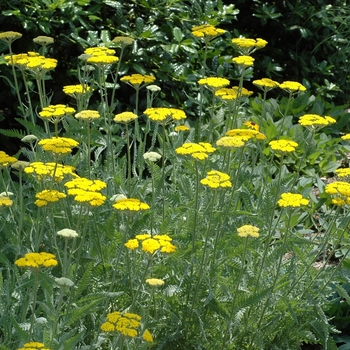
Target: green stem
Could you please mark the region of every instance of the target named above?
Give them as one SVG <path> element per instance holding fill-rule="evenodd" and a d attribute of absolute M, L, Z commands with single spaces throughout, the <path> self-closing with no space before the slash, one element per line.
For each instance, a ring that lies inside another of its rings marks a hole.
<path fill-rule="evenodd" d="M 33 337 L 33 333 L 35 320 L 35 309 L 37 297 L 38 281 L 39 269 L 37 268 L 33 268 L 32 271 L 34 275 L 33 294 L 33 298 L 31 310 L 32 314 L 31 315 L 31 322 L 29 332 L 29 337 L 32 341 Z"/>

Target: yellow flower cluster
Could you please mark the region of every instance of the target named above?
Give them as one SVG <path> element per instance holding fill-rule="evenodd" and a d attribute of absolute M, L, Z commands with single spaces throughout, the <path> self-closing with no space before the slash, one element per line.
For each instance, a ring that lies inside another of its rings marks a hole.
<path fill-rule="evenodd" d="M 181 120 L 186 118 L 186 116 L 185 112 L 179 109 L 162 107 L 157 107 L 155 108 L 147 108 L 144 112 L 149 118 L 151 120 L 155 122 L 161 123 L 165 123 L 170 121 L 171 119 L 176 120 Z"/>
<path fill-rule="evenodd" d="M 100 327 L 102 331 L 107 332 L 118 332 L 124 335 L 129 337 L 134 338 L 138 336 L 138 329 L 141 325 L 141 318 L 138 314 L 130 313 L 126 313 L 122 314 L 122 313 L 118 311 L 107 314 L 107 322 L 103 323 Z M 143 335 L 143 339 L 149 342 L 153 342 L 153 337 L 147 329 Z"/>
<path fill-rule="evenodd" d="M 279 85 L 280 88 L 290 93 L 293 93 L 306 91 L 306 87 L 301 84 L 297 82 L 291 81 L 285 81 Z"/>
<path fill-rule="evenodd" d="M 146 279 L 146 283 L 147 283 L 151 286 L 156 287 L 164 285 L 164 280 L 156 278 L 148 278 L 150 279 Z"/>
<path fill-rule="evenodd" d="M 76 98 L 81 95 L 85 95 L 87 93 L 92 91 L 92 88 L 89 86 L 85 84 L 78 84 L 76 85 L 67 85 L 63 87 L 63 92 L 68 95 Z"/>
<path fill-rule="evenodd" d="M 206 86 L 208 88 L 214 89 L 214 90 L 226 87 L 227 86 L 231 83 L 230 82 L 228 79 L 217 77 L 210 77 L 206 78 L 203 78 L 198 81 L 198 84 Z"/>
<path fill-rule="evenodd" d="M 37 342 L 27 342 L 29 343 L 25 343 L 22 348 L 18 348 L 18 350 L 38 350 L 36 349 L 45 350 L 50 350 L 50 349 L 45 347 L 43 343 Z"/>
<path fill-rule="evenodd" d="M 245 96 L 248 97 L 252 95 L 254 91 L 250 91 L 243 87 L 240 90 L 238 86 L 235 86 L 231 88 L 222 88 L 215 91 L 215 96 L 219 97 L 220 98 L 224 101 L 231 101 L 241 96 Z"/>
<path fill-rule="evenodd" d="M 346 140 L 350 140 L 350 134 L 346 134 L 342 136 L 341 135 L 341 139 Z"/>
<path fill-rule="evenodd" d="M 175 126 L 174 130 L 175 132 L 182 131 L 189 131 L 190 129 L 190 128 L 184 125 L 178 125 L 180 126 Z"/>
<path fill-rule="evenodd" d="M 350 205 L 350 183 L 341 181 L 335 181 L 335 182 L 327 184 L 324 191 L 334 197 L 332 197 L 332 202 L 333 204 L 341 206 L 346 204 Z"/>
<path fill-rule="evenodd" d="M 12 164 L 16 162 L 18 160 L 14 157 L 10 156 L 3 151 L 0 151 L 0 167 L 5 167 Z"/>
<path fill-rule="evenodd" d="M 255 237 L 255 238 L 259 237 L 259 231 L 260 229 L 258 227 L 250 225 L 243 225 L 237 229 L 238 235 L 238 236 L 243 237 L 249 237 L 247 236 Z"/>
<path fill-rule="evenodd" d="M 230 176 L 227 174 L 216 170 L 212 170 L 207 173 L 207 177 L 201 180 L 200 183 L 204 185 L 214 189 L 221 188 L 228 188 L 232 187 L 232 184 L 230 180 Z"/>
<path fill-rule="evenodd" d="M 225 33 L 226 31 L 209 24 L 203 24 L 203 25 L 192 27 L 192 35 L 198 38 L 202 38 L 207 42 L 208 42 L 216 37 Z"/>
<path fill-rule="evenodd" d="M 40 113 L 39 111 L 39 116 L 45 120 L 48 120 L 54 123 L 55 123 L 62 119 L 66 116 L 75 113 L 75 109 L 71 107 L 67 107 L 67 106 L 62 104 L 58 104 L 56 105 L 51 105 L 43 108 L 43 109 Z"/>
<path fill-rule="evenodd" d="M 245 55 L 241 55 L 243 56 L 240 56 L 232 58 L 232 62 L 236 63 L 238 65 L 243 67 L 244 68 L 253 66 L 254 62 L 255 59 L 253 57 Z"/>
<path fill-rule="evenodd" d="M 139 211 L 146 210 L 150 209 L 149 205 L 145 203 L 140 201 L 139 199 L 131 198 L 122 198 L 117 200 L 113 206 L 114 208 L 118 210 L 135 211 Z"/>
<path fill-rule="evenodd" d="M 113 120 L 116 122 L 121 123 L 122 123 L 126 124 L 137 119 L 138 117 L 135 113 L 131 112 L 121 112 L 123 113 L 116 114 Z"/>
<path fill-rule="evenodd" d="M 123 76 L 120 80 L 124 82 L 128 83 L 136 88 L 141 88 L 139 87 L 143 84 L 149 84 L 155 81 L 156 79 L 155 77 L 150 75 L 133 74 L 131 75 Z"/>
<path fill-rule="evenodd" d="M 36 194 L 36 196 L 34 196 L 38 199 L 33 203 L 40 207 L 42 207 L 48 205 L 49 203 L 53 203 L 59 201 L 59 199 L 66 198 L 66 195 L 63 193 L 56 190 L 44 190 Z"/>
<path fill-rule="evenodd" d="M 80 203 L 84 203 L 89 204 L 92 206 L 99 206 L 103 205 L 107 197 L 103 195 L 99 192 L 106 187 L 106 183 L 100 180 L 91 180 L 86 178 L 78 177 L 74 179 L 65 183 L 64 186 L 68 189 L 67 191 L 68 195 L 74 196 L 74 200 Z"/>
<path fill-rule="evenodd" d="M 57 64 L 57 60 L 52 58 L 47 58 L 44 56 L 42 56 L 35 52 L 27 52 L 29 53 L 15 55 L 11 56 L 8 55 L 4 57 L 8 64 L 13 63 L 17 67 L 21 69 L 27 69 L 32 73 L 36 75 L 40 75 L 45 73 L 56 68 Z"/>
<path fill-rule="evenodd" d="M 13 202 L 10 198 L 10 197 L 3 195 L 1 195 L 0 198 L 0 208 L 3 207 L 10 207 L 13 203 Z"/>
<path fill-rule="evenodd" d="M 106 47 L 100 46 L 102 47 L 97 47 L 87 48 L 84 52 L 85 54 L 91 56 L 86 59 L 87 63 L 91 63 L 100 66 L 110 65 L 119 61 L 119 57 L 113 56 L 116 53 L 115 50 Z"/>
<path fill-rule="evenodd" d="M 268 78 L 263 78 L 259 80 L 254 80 L 252 83 L 256 86 L 260 88 L 264 91 L 269 91 L 272 89 L 280 86 L 281 85 L 277 82 Z"/>
<path fill-rule="evenodd" d="M 282 207 L 299 207 L 305 205 L 307 205 L 309 202 L 310 201 L 304 198 L 303 198 L 301 194 L 295 194 L 287 192 L 288 193 L 285 193 L 281 194 L 281 198 L 278 202 L 278 205 Z"/>
<path fill-rule="evenodd" d="M 39 253 L 33 252 L 25 254 L 25 256 L 15 261 L 15 265 L 19 267 L 38 268 L 42 267 L 47 268 L 57 266 L 58 262 L 53 254 L 44 252 Z"/>
<path fill-rule="evenodd" d="M 224 136 L 216 141 L 216 145 L 220 147 L 229 148 L 237 148 L 242 147 L 246 144 L 245 143 L 241 137 L 237 136 Z"/>
<path fill-rule="evenodd" d="M 295 150 L 298 145 L 299 144 L 291 140 L 281 139 L 279 140 L 274 140 L 270 142 L 269 143 L 270 146 L 272 150 L 276 151 L 285 152 L 291 152 L 295 151 Z"/>
<path fill-rule="evenodd" d="M 44 150 L 56 154 L 61 155 L 71 153 L 72 149 L 78 145 L 79 143 L 73 139 L 69 138 L 61 137 L 54 137 L 50 139 L 44 139 L 38 142 L 39 146 L 40 144 Z"/>
<path fill-rule="evenodd" d="M 45 163 L 41 162 L 32 162 L 29 166 L 25 167 L 24 172 L 28 174 L 34 174 L 38 180 L 52 179 L 53 175 L 55 181 L 62 181 L 66 175 L 68 175 L 76 177 L 77 176 L 74 172 L 75 170 L 74 166 L 64 165 L 52 162 Z"/>
<path fill-rule="evenodd" d="M 335 170 L 335 174 L 336 173 L 338 177 L 342 178 L 346 177 L 344 178 L 350 177 L 350 168 L 343 168 Z"/>
<path fill-rule="evenodd" d="M 176 153 L 180 155 L 188 155 L 197 160 L 203 160 L 207 159 L 209 154 L 212 153 L 216 150 L 210 143 L 200 142 L 198 143 L 186 143 L 184 144 L 180 147 L 175 150 Z"/>
<path fill-rule="evenodd" d="M 91 121 L 92 120 L 100 118 L 100 115 L 98 111 L 94 110 L 84 110 L 80 112 L 79 111 L 76 115 L 75 113 L 75 118 L 79 120 Z"/>
<path fill-rule="evenodd" d="M 325 126 L 336 123 L 335 119 L 329 116 L 322 117 L 322 116 L 315 114 L 306 114 L 302 116 L 301 116 L 298 121 L 300 125 L 304 126 L 308 128 L 313 131 L 318 130 Z"/>
<path fill-rule="evenodd" d="M 138 248 L 141 241 L 141 249 L 146 252 L 152 254 L 158 250 L 163 253 L 171 253 L 176 251 L 176 247 L 171 243 L 173 239 L 166 235 L 156 235 L 152 236 L 149 234 L 139 234 L 141 235 L 136 235 L 135 239 L 131 239 L 126 242 L 125 245 L 128 249 L 133 250 Z"/>
<path fill-rule="evenodd" d="M 249 55 L 258 49 L 260 49 L 266 46 L 268 42 L 260 38 L 255 39 L 243 38 L 235 38 L 231 40 L 233 41 L 232 42 L 235 47 L 239 52 L 242 55 Z"/>
<path fill-rule="evenodd" d="M 266 136 L 258 131 L 253 129 L 232 129 L 226 132 L 226 136 L 233 137 L 238 137 L 242 139 L 242 141 L 247 141 L 254 138 L 258 140 L 265 140 L 266 138 Z"/>

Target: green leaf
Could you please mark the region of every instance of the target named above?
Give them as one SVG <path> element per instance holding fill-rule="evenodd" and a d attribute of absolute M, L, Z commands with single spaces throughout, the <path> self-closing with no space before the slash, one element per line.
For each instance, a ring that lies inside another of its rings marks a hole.
<path fill-rule="evenodd" d="M 173 35 L 175 39 L 178 43 L 180 43 L 183 37 L 183 34 L 180 28 L 176 27 L 173 30 Z"/>

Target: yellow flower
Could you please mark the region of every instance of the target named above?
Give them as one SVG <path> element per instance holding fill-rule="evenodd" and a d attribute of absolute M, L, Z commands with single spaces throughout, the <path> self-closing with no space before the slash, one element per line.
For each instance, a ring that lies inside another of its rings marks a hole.
<path fill-rule="evenodd" d="M 198 38 L 203 38 L 206 43 L 207 43 L 216 37 L 225 33 L 226 31 L 222 29 L 218 28 L 216 28 L 212 25 L 208 24 L 203 24 L 203 25 L 192 27 L 192 35 Z"/>
<path fill-rule="evenodd" d="M 200 182 L 204 185 L 214 189 L 221 188 L 228 188 L 232 187 L 232 184 L 230 180 L 230 176 L 227 174 L 216 170 L 212 170 L 207 173 L 207 177 L 201 180 Z"/>
<path fill-rule="evenodd" d="M 117 200 L 115 204 L 113 204 L 113 207 L 118 210 L 137 211 L 146 210 L 150 209 L 149 205 L 140 201 L 139 199 L 131 198 L 123 198 L 118 200 Z"/>
<path fill-rule="evenodd" d="M 290 152 L 296 151 L 295 150 L 298 145 L 299 144 L 293 141 L 284 139 L 279 139 L 281 140 L 275 140 L 270 142 L 269 144 L 272 150 L 276 151 L 287 152 L 287 153 Z"/>
<path fill-rule="evenodd" d="M 221 88 L 215 91 L 215 95 L 225 101 L 230 101 L 235 100 L 238 96 L 237 90 L 236 89 L 228 88 Z"/>
<path fill-rule="evenodd" d="M 181 120 L 186 118 L 186 115 L 184 111 L 178 109 L 172 108 L 158 107 L 156 108 L 147 108 L 144 112 L 152 121 L 160 123 L 165 123 L 170 121 L 171 119 L 176 120 Z"/>
<path fill-rule="evenodd" d="M 123 113 L 116 114 L 113 120 L 116 122 L 121 123 L 125 123 L 125 124 L 135 120 L 139 118 L 138 117 L 135 113 L 129 112 L 121 112 Z"/>
<path fill-rule="evenodd" d="M 211 146 L 211 144 L 203 142 L 198 142 L 200 143 L 186 143 L 184 144 L 180 147 L 176 149 L 175 150 L 176 153 L 182 155 L 189 155 L 194 158 L 199 160 L 203 160 L 207 158 L 208 158 L 208 154 L 212 153 L 216 150 L 215 148 Z"/>
<path fill-rule="evenodd" d="M 96 192 L 94 191 L 99 191 L 107 187 L 106 183 L 103 181 L 97 179 L 95 180 L 91 180 L 86 178 L 80 177 L 79 177 L 67 182 L 63 185 L 70 189 L 74 188 Z"/>
<path fill-rule="evenodd" d="M 341 181 L 336 181 L 326 185 L 325 190 L 326 193 L 333 195 L 339 195 L 345 197 L 350 197 L 350 183 Z"/>
<path fill-rule="evenodd" d="M 259 80 L 254 80 L 253 83 L 254 85 L 267 92 L 273 89 L 274 88 L 279 87 L 280 85 L 279 83 L 268 78 L 264 78 Z"/>
<path fill-rule="evenodd" d="M 87 59 L 87 63 L 89 63 L 94 64 L 103 68 L 106 64 L 107 65 L 113 64 L 119 61 L 119 58 L 115 56 L 102 55 L 100 56 L 94 56 L 90 57 Z"/>
<path fill-rule="evenodd" d="M 313 131 L 319 130 L 320 129 L 325 126 L 336 123 L 335 119 L 329 116 L 327 116 L 323 117 L 316 114 L 306 114 L 302 116 L 301 116 L 298 121 L 300 125 L 304 126 L 308 128 Z"/>
<path fill-rule="evenodd" d="M 135 236 L 135 239 L 131 239 L 124 245 L 129 249 L 133 250 L 139 247 L 139 243 L 141 243 L 141 249 L 146 252 L 152 254 L 158 250 L 163 253 L 171 253 L 176 251 L 176 246 L 172 244 L 172 238 L 167 235 L 156 235 L 152 237 L 150 234 L 140 234 Z"/>
<path fill-rule="evenodd" d="M 238 235 L 238 236 L 243 237 L 249 237 L 247 236 L 255 237 L 255 238 L 259 237 L 259 231 L 260 229 L 258 227 L 250 225 L 243 225 L 237 229 Z"/>
<path fill-rule="evenodd" d="M 150 234 L 139 234 L 138 236 L 137 234 L 135 238 L 141 241 L 152 237 L 151 236 Z"/>
<path fill-rule="evenodd" d="M 217 140 L 216 145 L 220 147 L 229 148 L 236 148 L 243 147 L 245 144 L 241 137 L 237 136 L 226 136 Z"/>
<path fill-rule="evenodd" d="M 198 81 L 199 86 L 200 85 L 203 85 L 214 90 L 226 87 L 227 86 L 231 83 L 230 82 L 228 79 L 217 77 L 209 77 L 207 78 L 203 78 Z"/>
<path fill-rule="evenodd" d="M 343 168 L 335 170 L 335 174 L 336 173 L 338 177 L 342 178 L 343 177 L 349 177 L 350 175 L 350 168 Z"/>
<path fill-rule="evenodd" d="M 247 141 L 254 138 L 258 140 L 265 140 L 266 138 L 266 136 L 258 131 L 257 130 L 249 129 L 232 129 L 226 132 L 226 136 L 234 137 L 238 137 L 242 139 L 242 141 Z"/>
<path fill-rule="evenodd" d="M 35 175 L 38 180 L 52 179 L 54 175 L 54 180 L 58 182 L 63 180 L 65 176 L 69 175 L 74 177 L 78 176 L 74 173 L 75 167 L 68 165 L 64 165 L 52 162 L 47 163 L 39 162 L 31 162 L 28 166 L 24 168 L 24 173 L 31 174 Z"/>
<path fill-rule="evenodd" d="M 6 31 L 8 32 L 4 32 L 0 33 L 0 39 L 8 44 L 10 44 L 14 41 L 22 37 L 22 34 L 18 32 L 10 31 Z"/>
<path fill-rule="evenodd" d="M 153 338 L 150 332 L 146 329 L 143 335 L 143 339 L 148 342 L 153 342 Z"/>
<path fill-rule="evenodd" d="M 259 131 L 259 125 L 254 122 L 250 121 L 247 121 L 242 124 L 246 126 L 250 129 L 254 129 L 253 130 Z"/>
<path fill-rule="evenodd" d="M 67 85 L 63 87 L 63 92 L 68 95 L 73 97 L 76 98 L 81 95 L 84 95 L 92 91 L 92 88 L 89 86 L 85 84 L 78 84 L 76 85 Z"/>
<path fill-rule="evenodd" d="M 75 118 L 80 120 L 84 120 L 89 121 L 100 118 L 100 115 L 98 111 L 94 110 L 84 110 L 80 112 L 76 114 L 75 113 Z"/>
<path fill-rule="evenodd" d="M 84 53 L 88 55 L 95 56 L 104 56 L 102 55 L 108 56 L 113 55 L 116 53 L 115 50 L 111 49 L 108 48 L 103 46 L 98 46 L 100 47 L 94 47 L 85 49 Z"/>
<path fill-rule="evenodd" d="M 142 241 L 142 250 L 151 254 L 152 254 L 161 247 L 159 241 L 153 238 L 149 238 Z"/>
<path fill-rule="evenodd" d="M 0 151 L 0 168 L 3 167 L 5 167 L 12 164 L 16 162 L 17 160 L 16 158 L 8 155 L 3 151 Z"/>
<path fill-rule="evenodd" d="M 58 262 L 53 254 L 44 252 L 39 253 L 31 252 L 33 253 L 28 253 L 23 257 L 15 261 L 15 264 L 19 267 L 23 267 L 36 268 L 45 267 L 47 267 L 45 268 L 57 266 Z"/>
<path fill-rule="evenodd" d="M 259 38 L 258 39 L 240 38 L 235 38 L 231 40 L 233 41 L 232 42 L 241 55 L 249 55 L 254 52 L 258 49 L 260 49 L 266 46 L 268 42 L 264 40 Z"/>
<path fill-rule="evenodd" d="M 189 131 L 190 129 L 190 128 L 184 125 L 178 125 L 180 126 L 175 126 L 174 131 L 178 132 L 179 131 Z"/>
<path fill-rule="evenodd" d="M 235 57 L 231 60 L 235 63 L 240 66 L 244 67 L 249 67 L 253 66 L 255 58 L 254 60 L 254 58 L 250 56 L 243 55 L 241 56 Z"/>
<path fill-rule="evenodd" d="M 291 81 L 285 81 L 279 85 L 280 88 L 290 93 L 301 92 L 306 91 L 306 87 L 305 87 L 301 84 L 297 82 Z"/>
<path fill-rule="evenodd" d="M 3 207 L 10 207 L 13 203 L 13 201 L 7 196 L 0 196 L 0 208 Z"/>
<path fill-rule="evenodd" d="M 124 244 L 128 249 L 133 250 L 139 247 L 139 241 L 136 239 L 130 239 Z"/>
<path fill-rule="evenodd" d="M 44 190 L 36 194 L 36 196 L 34 196 L 38 199 L 33 203 L 40 207 L 48 205 L 49 203 L 53 203 L 59 201 L 59 199 L 66 198 L 66 195 L 63 193 L 56 190 Z"/>
<path fill-rule="evenodd" d="M 38 142 L 38 144 L 42 146 L 45 151 L 51 152 L 55 154 L 66 154 L 71 153 L 72 149 L 72 148 L 76 147 L 79 143 L 76 141 L 70 138 L 60 137 L 54 137 L 51 139 L 44 139 Z"/>
<path fill-rule="evenodd" d="M 284 207 L 299 207 L 303 205 L 307 205 L 309 202 L 310 201 L 304 198 L 303 198 L 301 194 L 295 194 L 291 193 L 287 192 L 289 193 L 284 193 L 281 195 L 281 199 L 278 202 L 279 206 Z"/>
<path fill-rule="evenodd" d="M 50 349 L 45 347 L 43 343 L 37 342 L 27 342 L 29 343 L 25 343 L 22 348 L 17 349 L 20 350 L 34 350 L 38 349 L 43 350 L 50 350 Z"/>
<path fill-rule="evenodd" d="M 71 107 L 68 107 L 62 104 L 57 104 L 59 105 L 51 105 L 43 108 L 43 109 L 39 114 L 40 117 L 45 120 L 48 120 L 54 123 L 58 122 L 66 116 L 75 113 L 75 109 Z"/>
<path fill-rule="evenodd" d="M 150 279 L 146 279 L 146 283 L 147 283 L 152 286 L 156 287 L 164 285 L 164 280 L 155 278 L 148 278 Z"/>
<path fill-rule="evenodd" d="M 344 140 L 350 140 L 350 134 L 346 134 L 340 137 L 343 139 Z"/>
<path fill-rule="evenodd" d="M 133 74 L 131 75 L 123 76 L 120 80 L 127 83 L 132 86 L 136 88 L 140 88 L 141 85 L 145 86 L 143 85 L 149 84 L 155 81 L 157 79 L 156 78 L 150 75 Z"/>

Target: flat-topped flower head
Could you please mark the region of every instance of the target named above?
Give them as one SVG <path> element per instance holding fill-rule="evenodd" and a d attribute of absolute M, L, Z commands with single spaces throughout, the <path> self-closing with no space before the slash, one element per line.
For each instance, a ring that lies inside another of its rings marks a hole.
<path fill-rule="evenodd" d="M 271 79 L 267 78 L 263 78 L 259 80 L 254 80 L 252 83 L 259 88 L 266 92 L 267 92 L 273 89 L 274 88 L 279 87 L 280 85 L 279 83 Z"/>
<path fill-rule="evenodd" d="M 207 173 L 207 177 L 201 180 L 200 183 L 206 186 L 214 189 L 221 188 L 228 188 L 232 187 L 232 184 L 230 180 L 230 176 L 227 174 L 216 170 L 212 170 Z"/>
<path fill-rule="evenodd" d="M 284 152 L 282 153 L 287 153 L 295 151 L 295 150 L 298 145 L 299 144 L 291 140 L 281 139 L 279 140 L 275 140 L 270 142 L 269 144 L 272 150 L 277 151 Z"/>
<path fill-rule="evenodd" d="M 75 238 L 79 236 L 77 232 L 75 230 L 66 228 L 58 231 L 57 230 L 57 235 L 58 235 L 65 238 Z"/>
<path fill-rule="evenodd" d="M 94 64 L 102 68 L 104 68 L 104 66 L 113 64 L 118 62 L 119 60 L 119 58 L 115 56 L 102 55 L 100 56 L 93 56 L 86 59 L 87 63 Z"/>
<path fill-rule="evenodd" d="M 260 132 L 254 129 L 232 129 L 226 132 L 226 136 L 233 137 L 238 137 L 242 139 L 242 141 L 247 141 L 252 139 L 261 140 L 261 141 L 266 139 L 266 136 Z"/>
<path fill-rule="evenodd" d="M 56 123 L 61 120 L 68 115 L 75 113 L 75 109 L 62 104 L 59 104 L 55 105 L 50 105 L 46 107 L 45 106 L 41 112 L 39 112 L 39 116 L 44 120 L 48 120 L 53 123 Z"/>
<path fill-rule="evenodd" d="M 133 74 L 131 75 L 123 76 L 120 80 L 127 83 L 135 88 L 139 89 L 142 86 L 153 83 L 156 79 L 154 76 L 148 75 L 137 74 Z"/>
<path fill-rule="evenodd" d="M 54 254 L 43 252 L 40 253 L 32 252 L 24 255 L 24 257 L 20 258 L 14 262 L 19 267 L 24 267 L 36 269 L 41 268 L 47 268 L 56 266 L 58 263 L 55 256 Z"/>
<path fill-rule="evenodd" d="M 95 180 L 91 180 L 86 178 L 80 177 L 78 177 L 68 182 L 66 182 L 64 186 L 68 188 L 69 189 L 81 189 L 89 191 L 99 191 L 107 187 L 106 183 L 104 181 L 96 179 Z"/>
<path fill-rule="evenodd" d="M 346 134 L 342 136 L 341 135 L 341 139 L 346 140 L 350 140 L 350 134 Z"/>
<path fill-rule="evenodd" d="M 54 137 L 50 139 L 43 139 L 38 142 L 38 143 L 45 151 L 55 153 L 53 154 L 62 155 L 70 153 L 71 153 L 73 148 L 77 147 L 79 143 L 73 139 L 69 138 L 61 137 Z"/>
<path fill-rule="evenodd" d="M 266 46 L 268 42 L 263 39 L 259 38 L 255 39 L 243 38 L 235 38 L 231 40 L 234 46 L 241 55 L 249 55 L 257 50 L 262 48 Z"/>
<path fill-rule="evenodd" d="M 156 162 L 161 159 L 162 156 L 160 154 L 156 152 L 150 151 L 151 152 L 147 152 L 143 154 L 144 161 L 145 160 L 151 162 Z"/>
<path fill-rule="evenodd" d="M 302 92 L 306 91 L 306 87 L 299 83 L 300 82 L 289 81 L 285 81 L 279 85 L 280 88 L 290 93 L 291 94 L 295 93 Z"/>
<path fill-rule="evenodd" d="M 120 36 L 116 36 L 112 41 L 112 42 L 117 44 L 118 45 L 122 48 L 124 48 L 131 45 L 135 42 L 135 39 L 131 38 L 132 37 Z"/>
<path fill-rule="evenodd" d="M 47 36 L 37 36 L 37 37 L 33 39 L 33 42 L 37 44 L 42 46 L 46 46 L 50 45 L 54 43 L 54 38 Z"/>
<path fill-rule="evenodd" d="M 91 56 L 111 56 L 115 54 L 116 52 L 116 51 L 107 47 L 103 46 L 99 46 L 97 47 L 93 47 L 85 49 L 84 53 Z"/>
<path fill-rule="evenodd" d="M 288 192 L 286 193 L 281 194 L 281 199 L 277 202 L 279 206 L 284 207 L 299 207 L 303 206 L 308 205 L 309 201 L 308 199 L 303 198 L 301 194 L 296 194 Z"/>
<path fill-rule="evenodd" d="M 176 246 L 172 244 L 172 238 L 165 234 L 152 236 L 149 234 L 140 234 L 136 235 L 134 239 L 129 239 L 125 244 L 126 247 L 131 250 L 137 249 L 140 245 L 142 250 L 142 251 L 146 252 L 150 254 L 153 254 L 158 251 L 162 253 L 172 253 L 176 251 Z"/>
<path fill-rule="evenodd" d="M 200 160 L 202 160 L 207 159 L 209 154 L 213 153 L 216 149 L 209 143 L 204 142 L 201 142 L 197 143 L 186 143 L 184 144 L 180 147 L 176 149 L 175 150 L 176 153 L 180 155 L 188 155 L 195 159 Z"/>
<path fill-rule="evenodd" d="M 185 112 L 179 109 L 163 107 L 157 107 L 153 108 L 147 108 L 144 112 L 148 117 L 151 120 L 162 124 L 167 123 L 172 120 L 182 120 L 186 118 L 186 116 Z"/>
<path fill-rule="evenodd" d="M 150 286 L 155 287 L 159 287 L 165 284 L 164 280 L 156 278 L 149 278 L 147 279 L 146 280 L 146 284 L 147 282 Z"/>
<path fill-rule="evenodd" d="M 300 125 L 301 125 L 307 128 L 312 131 L 316 131 L 326 126 L 336 123 L 335 119 L 329 116 L 322 117 L 322 116 L 315 114 L 306 114 L 302 116 L 301 116 L 298 121 Z"/>
<path fill-rule="evenodd" d="M 228 79 L 217 77 L 209 77 L 207 78 L 203 78 L 198 81 L 199 86 L 200 85 L 203 85 L 208 88 L 215 91 L 215 90 L 226 87 L 227 86 L 231 83 L 230 82 Z"/>
<path fill-rule="evenodd" d="M 331 195 L 339 196 L 343 198 L 350 198 L 350 183 L 343 181 L 336 181 L 326 185 L 325 190 L 325 192 Z"/>
<path fill-rule="evenodd" d="M 2 166 L 3 167 L 6 167 L 16 162 L 17 160 L 17 158 L 10 156 L 3 151 L 0 151 L 0 170 Z"/>
<path fill-rule="evenodd" d="M 134 121 L 139 118 L 138 117 L 135 113 L 131 112 L 121 112 L 123 113 L 116 114 L 113 120 L 116 122 L 126 124 L 132 121 Z"/>
<path fill-rule="evenodd" d="M 245 55 L 241 55 L 243 56 L 240 56 L 232 58 L 232 62 L 233 62 L 239 66 L 244 67 L 242 68 L 250 67 L 254 65 L 254 61 L 255 59 L 253 57 Z"/>
<path fill-rule="evenodd" d="M 227 148 L 231 148 L 229 149 L 235 148 L 239 148 L 244 146 L 245 144 L 241 137 L 237 136 L 224 136 L 216 141 L 216 145 L 220 147 Z"/>
<path fill-rule="evenodd" d="M 11 31 L 8 31 L 0 33 L 0 40 L 4 41 L 5 43 L 10 44 L 14 41 L 22 37 L 22 34 L 18 32 Z"/>
<path fill-rule="evenodd" d="M 337 177 L 342 178 L 350 178 L 350 168 L 339 168 L 341 169 L 336 169 L 335 172 L 337 175 Z"/>
<path fill-rule="evenodd" d="M 238 236 L 242 237 L 246 237 L 250 236 L 255 238 L 259 237 L 259 231 L 260 229 L 258 227 L 250 225 L 243 225 L 237 229 Z"/>
<path fill-rule="evenodd" d="M 177 132 L 181 132 L 188 131 L 191 129 L 188 126 L 184 125 L 177 125 L 179 126 L 175 126 L 174 131 Z"/>
<path fill-rule="evenodd" d="M 48 348 L 42 343 L 40 342 L 27 342 L 29 343 L 25 343 L 22 348 L 18 348 L 17 350 L 38 350 L 36 349 L 45 350 L 52 350 Z"/>
<path fill-rule="evenodd" d="M 76 177 L 75 170 L 74 166 L 67 165 L 51 162 L 46 163 L 40 162 L 33 162 L 24 168 L 25 173 L 34 175 L 38 180 L 52 180 L 53 176 L 56 182 L 62 181 L 66 176 Z"/>
<path fill-rule="evenodd" d="M 41 77 L 47 72 L 56 68 L 57 64 L 57 60 L 52 58 L 47 58 L 41 55 L 37 56 L 33 55 L 33 56 L 28 55 L 27 58 L 24 58 L 20 60 L 16 60 L 16 65 L 24 68 L 30 72 L 32 74 L 37 77 Z"/>
<path fill-rule="evenodd" d="M 150 209 L 149 205 L 146 203 L 142 202 L 138 199 L 134 198 L 122 198 L 118 200 L 111 206 L 118 210 L 136 212 Z"/>
<path fill-rule="evenodd" d="M 203 24 L 203 25 L 192 27 L 192 35 L 205 41 L 205 43 L 208 43 L 213 39 L 220 35 L 224 34 L 226 31 L 209 24 Z"/>
<path fill-rule="evenodd" d="M 7 196 L 3 195 L 5 196 L 0 196 L 0 208 L 4 207 L 8 207 L 12 206 L 13 202 L 10 198 L 11 197 Z"/>
<path fill-rule="evenodd" d="M 77 98 L 90 92 L 92 92 L 92 88 L 89 86 L 85 84 L 78 84 L 74 85 L 67 85 L 63 87 L 63 92 L 66 94 L 75 98 Z"/>
<path fill-rule="evenodd" d="M 89 121 L 94 120 L 100 118 L 100 113 L 96 110 L 84 110 L 75 114 L 75 118 L 79 120 Z"/>
<path fill-rule="evenodd" d="M 66 194 L 57 190 L 44 190 L 42 191 L 37 193 L 34 197 L 38 199 L 33 203 L 39 207 L 47 206 L 48 204 L 57 202 L 61 199 L 66 198 Z"/>

